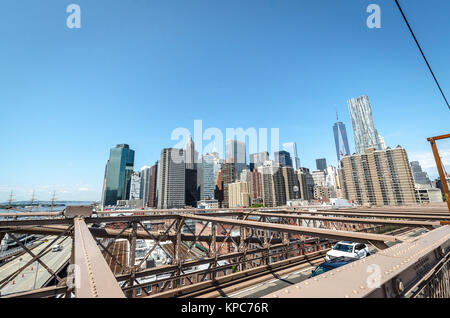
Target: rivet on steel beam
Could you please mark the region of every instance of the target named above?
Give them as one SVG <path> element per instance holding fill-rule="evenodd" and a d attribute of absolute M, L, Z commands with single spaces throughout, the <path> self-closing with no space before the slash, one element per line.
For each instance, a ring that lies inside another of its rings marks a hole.
<path fill-rule="evenodd" d="M 402 293 L 404 290 L 404 285 L 401 279 L 397 278 L 396 281 L 396 287 L 398 294 Z"/>

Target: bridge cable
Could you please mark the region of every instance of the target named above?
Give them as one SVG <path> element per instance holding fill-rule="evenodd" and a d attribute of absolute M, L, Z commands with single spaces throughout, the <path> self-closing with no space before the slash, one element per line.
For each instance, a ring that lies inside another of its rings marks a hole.
<path fill-rule="evenodd" d="M 429 63 L 417 39 L 405 15 L 398 1 L 399 0 L 395 0 L 395 2 L 403 17 L 403 18 L 407 25 L 411 34 L 413 37 L 422 55 L 422 56 L 426 63 L 438 87 L 449 109 L 450 109 L 450 106 L 444 93 Z"/>

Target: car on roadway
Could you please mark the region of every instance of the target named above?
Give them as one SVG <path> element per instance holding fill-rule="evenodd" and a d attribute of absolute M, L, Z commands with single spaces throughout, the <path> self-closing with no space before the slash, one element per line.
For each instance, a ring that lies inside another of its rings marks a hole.
<path fill-rule="evenodd" d="M 316 267 L 314 271 L 312 273 L 310 277 L 310 278 L 313 277 L 317 276 L 334 269 L 345 265 L 357 260 L 356 258 L 344 257 L 337 257 L 325 262 Z"/>
<path fill-rule="evenodd" d="M 361 259 L 366 257 L 370 255 L 369 249 L 367 245 L 360 243 L 351 242 L 347 241 L 341 241 L 336 243 L 331 250 L 327 252 L 325 259 L 328 261 L 338 257 L 347 257 L 357 259 Z"/>
<path fill-rule="evenodd" d="M 52 252 L 58 252 L 62 250 L 62 246 L 58 244 L 58 245 L 53 246 L 52 248 Z"/>

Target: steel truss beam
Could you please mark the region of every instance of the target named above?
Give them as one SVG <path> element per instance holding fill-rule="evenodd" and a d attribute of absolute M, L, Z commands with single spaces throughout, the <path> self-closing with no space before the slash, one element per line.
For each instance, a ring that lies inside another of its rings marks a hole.
<path fill-rule="evenodd" d="M 284 214 L 288 215 L 291 214 L 304 214 L 309 215 L 307 214 L 316 215 L 337 215 L 351 217 L 356 217 L 354 216 L 363 217 L 378 217 L 387 218 L 404 219 L 427 220 L 433 220 L 437 221 L 444 220 L 450 220 L 450 216 L 442 215 L 443 216 L 429 215 L 405 214 L 383 213 L 372 213 L 350 212 L 330 211 L 295 211 L 281 210 L 279 211 L 274 211 L 268 212 L 260 211 L 263 213 L 276 213 L 281 215 Z"/>
<path fill-rule="evenodd" d="M 99 297 L 116 298 L 123 298 L 124 295 L 115 278 L 98 247 L 96 242 L 82 218 L 77 217 L 74 220 L 75 227 L 74 232 L 75 263 L 76 267 L 75 272 L 75 294 L 77 298 L 95 298 Z"/>
<path fill-rule="evenodd" d="M 57 235 L 65 231 L 68 228 L 64 226 L 22 227 L 9 227 L 1 229 L 2 230 L 9 231 L 15 233 L 42 234 L 40 235 Z M 128 239 L 130 236 L 130 231 L 126 230 L 119 235 L 118 235 L 121 231 L 116 229 L 100 228 L 94 228 L 90 227 L 89 229 L 92 235 L 98 238 L 124 238 Z M 176 239 L 176 235 L 157 232 L 150 232 L 143 230 L 138 230 L 136 234 L 136 239 L 154 239 L 160 241 Z M 211 235 L 202 235 L 197 237 L 197 241 L 206 242 L 211 242 Z M 195 239 L 194 235 L 181 234 L 181 240 L 191 242 Z M 222 235 L 216 237 L 217 242 L 223 242 L 227 237 Z M 260 241 L 254 237 L 247 240 L 250 243 L 257 243 Z M 240 242 L 241 238 L 240 236 L 233 236 L 233 241 Z M 274 238 L 273 243 L 279 243 L 283 240 Z"/>
<path fill-rule="evenodd" d="M 343 231 L 337 231 L 326 229 L 304 227 L 292 225 L 277 224 L 253 221 L 228 219 L 215 217 L 216 218 L 196 215 L 185 215 L 186 218 L 203 221 L 213 221 L 218 223 L 241 226 L 249 228 L 269 230 L 280 232 L 284 232 L 331 239 L 342 240 L 349 240 L 362 243 L 371 242 L 377 242 L 381 243 L 398 241 L 394 236 L 377 234 Z"/>
<path fill-rule="evenodd" d="M 381 298 L 404 297 L 409 297 L 418 295 L 444 266 L 448 266 L 450 255 L 450 226 L 444 226 L 409 240 L 363 259 L 348 264 L 319 276 L 270 294 L 264 297 L 293 298 L 312 298 L 316 297 L 327 298 L 350 298 L 373 297 Z M 448 273 L 445 273 L 447 278 L 441 279 L 442 288 L 439 292 L 445 295 L 450 295 L 450 286 L 448 282 Z"/>
<path fill-rule="evenodd" d="M 311 220 L 327 221 L 347 223 L 368 224 L 391 225 L 398 225 L 412 227 L 425 227 L 430 228 L 434 226 L 440 226 L 440 222 L 436 221 L 432 222 L 428 221 L 422 221 L 400 220 L 393 220 L 374 218 L 369 219 L 367 218 L 336 217 L 317 216 L 297 215 L 292 214 L 286 215 L 282 215 L 275 213 L 256 213 L 248 213 L 248 215 L 263 216 L 294 219 Z"/>

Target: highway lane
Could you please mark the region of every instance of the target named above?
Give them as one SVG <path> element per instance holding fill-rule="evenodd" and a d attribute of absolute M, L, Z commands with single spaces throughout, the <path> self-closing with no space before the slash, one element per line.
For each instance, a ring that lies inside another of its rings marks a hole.
<path fill-rule="evenodd" d="M 42 287 L 45 282 L 51 277 L 51 274 L 40 264 L 36 261 L 30 265 L 15 278 L 14 283 L 10 282 L 1 291 L 1 295 L 27 291 Z M 72 242 L 70 238 L 64 240 L 64 237 L 59 239 L 55 244 L 59 244 L 62 246 L 62 250 L 57 252 L 50 251 L 45 254 L 41 259 L 46 265 L 54 271 L 57 271 L 70 257 L 72 245 Z M 0 269 L 0 279 L 3 279 L 14 272 L 30 260 L 32 256 L 27 253 L 3 265 Z M 48 241 L 32 250 L 33 254 L 37 254 L 50 244 L 54 237 L 47 237 Z"/>
<path fill-rule="evenodd" d="M 299 270 L 273 279 L 269 280 L 230 294 L 225 297 L 230 298 L 258 298 L 269 294 L 275 292 L 279 290 L 301 282 L 308 279 L 315 268 L 314 266 L 308 268 Z M 424 229 L 416 229 L 409 232 L 407 232 L 399 236 L 401 240 L 405 240 L 412 239 L 428 231 Z M 370 246 L 369 249 L 372 254 L 377 253 L 377 251 L 374 247 Z M 388 242 L 388 247 L 398 244 L 394 242 Z"/>

